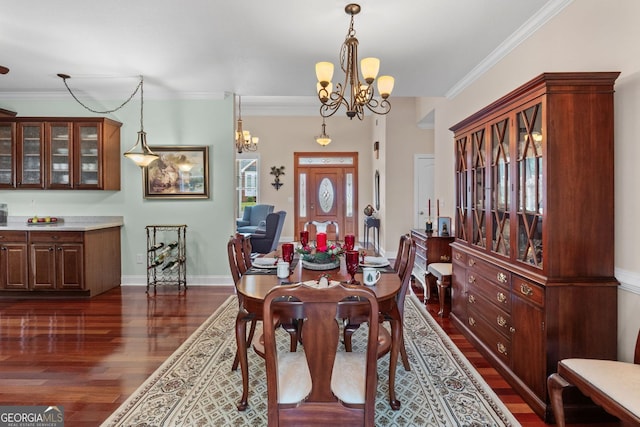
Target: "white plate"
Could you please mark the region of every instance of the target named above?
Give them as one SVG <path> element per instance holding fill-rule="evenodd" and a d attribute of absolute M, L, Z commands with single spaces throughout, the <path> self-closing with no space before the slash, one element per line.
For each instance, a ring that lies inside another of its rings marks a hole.
<path fill-rule="evenodd" d="M 365 256 L 364 262 L 360 262 L 361 267 L 362 266 L 369 267 L 385 267 L 389 265 L 390 265 L 390 263 L 388 259 L 384 257 L 379 257 Z"/>
<path fill-rule="evenodd" d="M 255 258 L 252 263 L 253 267 L 260 268 L 276 268 L 277 258 L 261 257 L 259 258 Z"/>

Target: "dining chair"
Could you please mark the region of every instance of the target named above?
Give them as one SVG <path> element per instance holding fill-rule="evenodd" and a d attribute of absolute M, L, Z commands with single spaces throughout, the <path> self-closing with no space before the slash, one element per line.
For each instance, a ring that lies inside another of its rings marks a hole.
<path fill-rule="evenodd" d="M 228 261 L 232 276 L 235 285 L 252 265 L 251 258 L 251 254 L 252 250 L 250 240 L 240 233 L 236 233 L 235 235 L 231 236 L 227 244 Z M 246 338 L 247 344 L 251 343 L 255 333 L 256 325 L 256 321 L 252 321 L 248 335 Z M 243 304 L 242 297 L 238 293 L 239 311 L 239 319 L 243 309 Z M 232 370 L 236 370 L 239 362 L 239 357 L 237 351 L 232 366 Z"/>
<path fill-rule="evenodd" d="M 302 350 L 295 352 L 278 352 L 276 329 L 266 327 L 264 333 L 269 426 L 332 425 L 374 426 L 377 379 L 377 339 L 379 330 L 378 305 L 375 294 L 371 289 L 362 286 L 339 284 L 325 288 L 316 288 L 302 284 L 275 287 L 266 295 L 263 308 L 264 325 L 276 324 L 281 317 L 304 319 L 302 330 Z M 339 327 L 338 320 L 351 314 L 364 317 L 369 325 L 366 350 L 357 352 L 339 351 Z"/>
<path fill-rule="evenodd" d="M 339 227 L 337 221 L 309 221 L 304 224 L 304 230 L 308 230 L 310 225 L 315 228 L 315 233 L 323 232 L 329 235 L 329 227 L 334 227 L 335 232 L 335 236 L 332 240 L 339 241 Z"/>
<path fill-rule="evenodd" d="M 239 280 L 252 266 L 251 256 L 252 250 L 250 239 L 241 233 L 237 233 L 231 237 L 227 245 L 227 249 L 230 268 L 235 285 Z M 262 319 L 256 318 L 250 318 L 244 314 L 243 302 L 239 293 L 238 295 L 239 309 L 238 320 L 246 322 L 252 322 L 246 339 L 247 347 L 254 342 L 256 323 Z M 296 321 L 290 320 L 281 324 L 282 328 L 290 334 L 291 338 L 291 343 L 290 347 L 291 351 L 296 351 L 298 340 L 298 327 Z M 236 370 L 239 363 L 239 357 L 237 351 L 232 366 L 232 370 Z M 258 346 L 257 354 L 263 357 L 263 352 L 259 350 L 260 346 Z"/>
<path fill-rule="evenodd" d="M 410 234 L 406 234 L 401 236 L 396 260 L 394 265 L 394 269 L 400 278 L 402 282 L 400 290 L 396 296 L 395 304 L 403 322 L 404 304 L 407 292 L 411 282 L 412 268 L 409 267 L 414 263 L 416 251 L 416 245 Z M 351 352 L 352 346 L 352 335 L 359 327 L 362 322 L 362 318 L 352 318 L 346 319 L 344 329 L 344 342 L 346 350 Z M 410 365 L 404 341 L 403 333 L 399 336 L 401 340 L 399 348 L 403 366 L 406 371 L 410 371 Z M 383 339 L 380 339 L 379 357 L 383 357 L 387 353 L 389 349 Z M 380 316 L 381 322 L 386 321 L 392 321 L 390 314 L 384 314 Z"/>

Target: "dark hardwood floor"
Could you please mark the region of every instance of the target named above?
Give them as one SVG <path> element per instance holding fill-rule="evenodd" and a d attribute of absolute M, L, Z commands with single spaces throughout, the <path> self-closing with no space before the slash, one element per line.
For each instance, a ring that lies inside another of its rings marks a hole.
<path fill-rule="evenodd" d="M 207 287 L 201 286 L 178 292 L 175 287 L 161 287 L 147 295 L 143 287 L 120 287 L 88 300 L 74 300 L 62 299 L 38 300 L 0 299 L 0 405 L 58 405 L 64 407 L 66 426 L 98 426 L 103 421 L 158 368 L 161 364 L 233 291 L 232 287 Z M 428 310 L 478 370 L 524 427 L 546 426 L 487 362 L 450 323 L 447 318 L 442 319 L 437 316 L 438 306 L 435 302 L 427 304 Z M 593 427 L 614 426 L 618 424 L 589 424 Z"/>

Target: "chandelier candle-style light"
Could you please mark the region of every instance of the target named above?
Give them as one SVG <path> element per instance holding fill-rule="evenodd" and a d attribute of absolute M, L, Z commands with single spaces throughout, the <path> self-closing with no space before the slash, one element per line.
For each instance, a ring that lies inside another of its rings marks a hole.
<path fill-rule="evenodd" d="M 361 121 L 364 116 L 364 107 L 376 114 L 384 115 L 390 111 L 391 105 L 388 100 L 394 85 L 394 78 L 388 75 L 377 77 L 377 85 L 381 100 L 374 99 L 375 91 L 373 85 L 378 73 L 380 65 L 380 59 L 371 57 L 362 59 L 360 66 L 364 83 L 360 81 L 358 70 L 358 41 L 355 36 L 354 23 L 354 16 L 360 12 L 361 8 L 359 4 L 348 4 L 345 8 L 345 12 L 351 16 L 349 29 L 340 51 L 340 65 L 345 74 L 344 82 L 336 84 L 336 90 L 332 91 L 332 80 L 334 69 L 333 62 L 320 62 L 316 63 L 317 89 L 318 98 L 321 102 L 320 113 L 323 117 L 332 116 L 343 104 L 347 109 L 346 115 L 351 119 L 357 116 Z"/>
<path fill-rule="evenodd" d="M 237 151 L 239 154 L 245 151 L 257 151 L 258 146 L 259 138 L 254 136 L 252 137 L 249 130 L 243 130 L 241 111 L 241 98 L 242 97 L 238 96 L 239 113 L 238 115 L 235 144 Z"/>
<path fill-rule="evenodd" d="M 326 134 L 326 126 L 324 117 L 323 116 L 322 130 L 321 134 L 315 137 L 315 140 L 319 145 L 324 146 L 328 145 L 332 141 L 329 135 Z"/>

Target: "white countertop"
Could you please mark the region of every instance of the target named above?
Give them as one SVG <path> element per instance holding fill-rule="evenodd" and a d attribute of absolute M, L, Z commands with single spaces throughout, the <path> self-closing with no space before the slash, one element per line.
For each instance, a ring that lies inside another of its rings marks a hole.
<path fill-rule="evenodd" d="M 122 216 L 71 216 L 57 217 L 62 221 L 55 223 L 39 223 L 36 225 L 31 225 L 26 221 L 31 217 L 25 216 L 9 216 L 7 220 L 7 225 L 0 226 L 0 230 L 23 231 L 86 231 L 123 226 L 124 222 Z"/>

